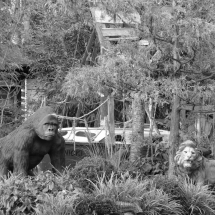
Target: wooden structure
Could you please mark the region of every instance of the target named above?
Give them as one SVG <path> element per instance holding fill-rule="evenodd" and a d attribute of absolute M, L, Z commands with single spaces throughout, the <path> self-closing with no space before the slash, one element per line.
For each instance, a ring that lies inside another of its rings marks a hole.
<path fill-rule="evenodd" d="M 96 31 L 100 46 L 100 54 L 104 54 L 105 52 L 113 42 L 117 42 L 120 40 L 137 40 L 138 38 L 135 27 L 140 21 L 140 17 L 138 13 L 133 13 L 128 17 L 124 17 L 124 15 L 119 13 L 117 14 L 108 14 L 106 10 L 101 9 L 99 1 L 90 1 L 90 8 L 94 23 L 95 28 L 89 41 L 86 52 L 88 52 L 90 48 L 90 45 L 92 45 L 92 41 L 95 37 L 95 31 Z M 112 94 L 111 96 L 105 87 L 100 93 L 101 97 L 101 103 L 109 97 L 109 102 L 101 107 L 100 126 L 104 126 L 106 117 L 107 117 L 109 125 L 111 139 L 112 143 L 115 139 L 114 110 L 114 99 Z"/>
<path fill-rule="evenodd" d="M 99 3 L 98 1 L 91 2 L 91 8 L 90 8 L 94 22 L 94 23 L 99 40 L 101 50 L 101 54 L 103 52 L 103 48 L 108 48 L 108 42 L 112 41 L 127 40 L 137 40 L 138 38 L 135 28 L 136 25 L 140 23 L 140 17 L 138 13 L 133 13 L 127 17 L 124 17 L 123 14 L 117 13 L 119 14 L 108 14 L 107 11 L 103 10 L 99 7 Z"/>

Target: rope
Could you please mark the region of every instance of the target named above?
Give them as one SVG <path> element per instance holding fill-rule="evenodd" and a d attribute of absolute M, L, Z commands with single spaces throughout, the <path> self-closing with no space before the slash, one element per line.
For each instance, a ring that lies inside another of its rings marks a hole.
<path fill-rule="evenodd" d="M 103 105 L 110 99 L 108 97 L 105 101 L 93 110 L 88 113 L 83 115 L 84 116 L 78 117 L 70 117 L 58 115 L 56 115 L 57 117 L 63 119 L 76 120 L 80 120 L 84 121 L 85 120 L 81 118 L 84 118 L 92 113 L 98 109 Z"/>

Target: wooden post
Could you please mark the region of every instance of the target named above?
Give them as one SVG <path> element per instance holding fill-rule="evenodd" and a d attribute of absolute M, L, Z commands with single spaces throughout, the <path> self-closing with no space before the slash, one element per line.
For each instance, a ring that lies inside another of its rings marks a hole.
<path fill-rule="evenodd" d="M 28 101 L 27 100 L 27 88 L 28 90 L 27 85 L 27 79 L 25 79 L 24 84 L 24 90 L 22 87 L 21 92 L 21 110 L 23 111 L 23 115 L 22 116 L 24 121 L 27 120 L 28 115 L 27 112 L 27 107 L 28 109 L 27 105 Z"/>
<path fill-rule="evenodd" d="M 200 144 L 201 140 L 201 115 L 202 114 L 198 113 L 196 118 L 195 121 L 195 125 L 196 133 L 195 131 L 197 143 Z"/>
<path fill-rule="evenodd" d="M 169 162 L 168 177 L 171 178 L 174 174 L 174 166 L 175 168 L 174 158 L 177 146 L 178 146 L 179 142 L 179 131 L 180 113 L 179 109 L 180 105 L 180 98 L 178 95 L 178 87 L 176 87 L 174 91 L 172 107 L 171 120 L 170 133 L 169 142 L 170 146 L 169 151 Z M 174 60 L 173 64 L 174 68 L 174 72 L 175 74 L 178 70 L 179 66 L 178 62 L 179 58 L 178 53 L 177 47 L 178 49 L 178 43 L 179 27 L 176 22 L 175 27 L 175 32 L 173 37 L 174 39 L 173 48 L 173 52 L 172 52 Z M 176 1 L 174 0 L 172 2 L 172 8 L 173 12 L 176 6 Z M 175 77 L 175 81 L 177 85 L 177 81 Z M 177 19 L 175 16 L 175 21 L 177 21 Z"/>
<path fill-rule="evenodd" d="M 213 119 L 212 132 L 213 130 L 212 135 L 213 133 L 212 140 L 211 147 L 213 158 L 215 154 L 215 112 L 213 115 Z"/>
<path fill-rule="evenodd" d="M 169 152 L 169 164 L 168 177 L 170 178 L 173 176 L 174 172 L 174 166 L 175 168 L 174 162 L 174 158 L 176 150 L 177 145 L 178 147 L 179 137 L 179 125 L 180 115 L 179 108 L 178 108 L 180 104 L 180 99 L 178 95 L 176 93 L 178 92 L 176 92 L 173 98 L 173 103 L 171 117 L 170 135 L 169 140 L 170 145 Z"/>
<path fill-rule="evenodd" d="M 145 109 L 145 105 L 143 100 L 141 99 L 140 92 L 139 93 L 135 93 L 132 102 L 132 120 L 133 118 L 132 125 L 132 135 L 131 144 L 130 157 L 130 161 L 133 162 L 137 160 L 140 156 L 140 148 L 144 140 L 144 123 Z"/>
<path fill-rule="evenodd" d="M 107 102 L 103 104 L 100 108 L 100 126 L 105 126 L 105 117 L 109 116 L 108 115 L 108 106 Z M 100 103 L 102 104 L 108 97 L 108 92 L 106 88 L 104 86 L 100 93 Z"/>
<path fill-rule="evenodd" d="M 114 99 L 113 95 L 111 95 L 109 96 L 108 105 L 108 119 L 110 130 L 110 132 L 111 144 L 115 144 L 115 125 L 114 120 L 115 122 L 114 115 Z"/>

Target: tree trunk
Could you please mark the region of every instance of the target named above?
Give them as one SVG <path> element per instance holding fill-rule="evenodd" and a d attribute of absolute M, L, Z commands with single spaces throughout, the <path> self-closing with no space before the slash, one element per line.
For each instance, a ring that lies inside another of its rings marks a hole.
<path fill-rule="evenodd" d="M 174 173 L 174 169 L 175 165 L 174 162 L 174 158 L 176 150 L 176 146 L 178 145 L 179 139 L 179 128 L 180 112 L 179 110 L 180 100 L 179 96 L 176 94 L 175 93 L 173 100 L 173 104 L 171 116 L 171 120 L 170 135 L 169 141 L 170 145 L 169 152 L 169 164 L 168 177 L 170 178 L 172 177 Z"/>
<path fill-rule="evenodd" d="M 110 131 L 110 134 L 111 144 L 115 144 L 115 126 L 114 111 L 114 99 L 113 95 L 111 95 L 109 96 L 108 105 L 108 121 L 110 129 L 109 133 Z"/>
<path fill-rule="evenodd" d="M 150 97 L 149 102 L 146 103 L 145 101 L 145 110 L 149 120 L 150 124 L 150 130 L 152 136 L 153 129 L 157 135 L 160 135 L 160 132 L 158 128 L 155 120 L 156 104 L 153 104 L 153 102 L 151 98 Z"/>
<path fill-rule="evenodd" d="M 141 98 L 139 93 L 136 93 L 134 96 L 132 103 L 132 116 L 133 120 L 132 125 L 132 133 L 131 146 L 130 161 L 133 162 L 140 156 L 140 146 L 142 145 L 144 138 L 144 119 L 145 109 L 143 100 Z"/>
<path fill-rule="evenodd" d="M 175 77 L 175 79 L 176 87 L 174 91 L 172 109 L 171 118 L 170 135 L 169 142 L 170 146 L 169 153 L 169 162 L 168 177 L 171 178 L 174 174 L 174 166 L 175 168 L 174 158 L 176 150 L 177 145 L 178 147 L 179 139 L 179 131 L 180 113 L 179 109 L 180 103 L 180 98 L 178 95 L 178 90 L 177 81 Z M 174 71 L 175 76 L 178 71 L 179 66 L 178 61 L 179 61 L 178 48 L 177 50 L 178 45 L 178 41 L 179 29 L 177 23 L 175 26 L 175 31 L 173 49 L 173 59 L 175 59 L 173 63 Z M 175 6 L 176 8 L 176 4 L 175 0 L 173 0 L 172 3 L 172 11 L 174 11 Z M 176 24 L 177 22 L 177 15 L 173 14 L 176 16 L 174 17 Z"/>

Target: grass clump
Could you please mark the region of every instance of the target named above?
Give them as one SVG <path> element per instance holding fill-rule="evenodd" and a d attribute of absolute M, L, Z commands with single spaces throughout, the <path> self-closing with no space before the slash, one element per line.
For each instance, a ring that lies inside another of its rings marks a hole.
<path fill-rule="evenodd" d="M 152 185 L 159 189 L 163 189 L 165 193 L 167 193 L 170 197 L 178 202 L 179 202 L 183 209 L 183 214 L 186 215 L 198 215 L 205 214 L 210 215 L 215 214 L 215 193 L 211 190 L 210 190 L 208 185 L 196 184 L 195 184 L 190 180 L 186 178 L 182 180 L 183 179 L 173 178 L 169 179 L 166 177 L 160 176 L 155 178 Z"/>
<path fill-rule="evenodd" d="M 121 175 L 121 178 L 120 178 L 112 173 L 110 180 L 106 180 L 104 176 L 98 179 L 97 183 L 92 183 L 94 187 L 94 191 L 91 193 L 98 199 L 109 199 L 115 202 L 120 212 L 126 212 L 131 211 L 134 213 L 142 213 L 151 215 L 152 214 L 173 214 L 178 215 L 183 214 L 182 206 L 177 201 L 173 199 L 166 193 L 161 189 L 156 189 L 150 179 L 146 179 L 142 180 L 138 176 L 134 178 L 129 175 Z"/>
<path fill-rule="evenodd" d="M 89 182 L 89 180 L 93 182 L 94 183 L 96 183 L 97 179 L 97 177 L 102 177 L 104 173 L 107 178 L 111 176 L 111 173 L 115 171 L 115 169 L 111 162 L 101 157 L 86 157 L 77 163 L 73 170 L 71 171 L 70 176 L 70 177 L 74 179 L 79 187 L 84 191 L 88 193 L 89 193 L 95 188 L 91 185 L 93 184 Z"/>

